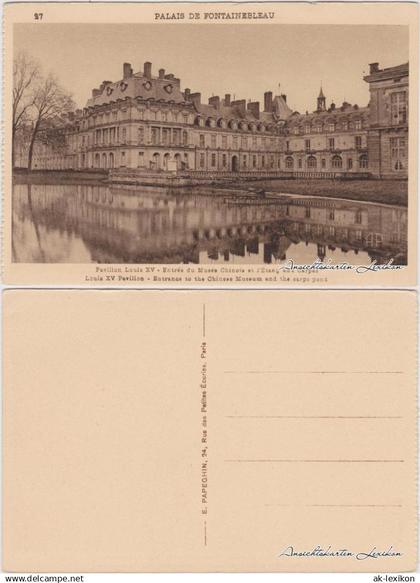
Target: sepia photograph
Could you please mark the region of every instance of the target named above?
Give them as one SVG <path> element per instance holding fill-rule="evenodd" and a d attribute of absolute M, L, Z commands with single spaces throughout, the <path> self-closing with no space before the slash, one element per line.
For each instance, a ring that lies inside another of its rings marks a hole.
<path fill-rule="evenodd" d="M 73 24 L 25 23 L 13 25 L 12 214 L 12 263 L 155 264 L 262 264 L 345 262 L 354 265 L 407 265 L 408 210 L 409 26 L 396 25 L 270 24 L 271 12 L 213 12 L 211 21 L 196 26 L 182 21 L 189 13 L 155 13 L 158 24 Z M 252 27 L 241 22 L 252 16 Z"/>

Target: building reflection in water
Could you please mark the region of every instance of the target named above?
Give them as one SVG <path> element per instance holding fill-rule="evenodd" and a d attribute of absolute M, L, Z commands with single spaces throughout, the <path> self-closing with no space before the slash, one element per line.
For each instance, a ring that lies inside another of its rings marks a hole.
<path fill-rule="evenodd" d="M 395 264 L 407 265 L 407 208 L 317 198 L 283 196 L 275 199 L 249 200 L 230 194 L 217 194 L 208 188 L 198 191 L 147 187 L 132 189 L 85 185 L 15 185 L 13 201 L 13 260 L 17 262 L 84 263 L 235 263 L 251 264 L 283 262 L 292 258 L 295 263 L 311 263 L 316 259 L 363 264 L 375 259 L 380 265 L 392 259 Z"/>

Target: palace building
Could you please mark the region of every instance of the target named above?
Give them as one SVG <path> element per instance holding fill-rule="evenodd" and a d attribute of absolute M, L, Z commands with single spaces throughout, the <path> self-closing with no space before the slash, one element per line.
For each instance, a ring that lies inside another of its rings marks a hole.
<path fill-rule="evenodd" d="M 328 104 L 321 87 L 314 111 L 301 114 L 290 108 L 285 94 L 275 95 L 270 91 L 265 92 L 263 106 L 259 102 L 232 98 L 228 93 L 224 97 L 212 96 L 203 104 L 200 93 L 181 89 L 181 80 L 161 69 L 153 76 L 151 62 L 146 62 L 141 72 L 134 73 L 130 64 L 124 62 L 121 79 L 115 82 L 105 81 L 94 90 L 84 109 L 59 118 L 36 144 L 33 169 L 100 169 L 138 172 L 225 176 L 234 173 L 245 176 L 265 176 L 328 177 L 352 175 L 356 177 L 399 178 L 407 176 L 408 112 L 408 64 L 381 70 L 376 62 L 370 65 L 370 74 L 363 78 L 369 84 L 371 97 L 369 105 L 362 107 L 345 102 L 340 106 Z M 16 152 L 18 165 L 25 166 L 25 153 L 21 143 Z"/>

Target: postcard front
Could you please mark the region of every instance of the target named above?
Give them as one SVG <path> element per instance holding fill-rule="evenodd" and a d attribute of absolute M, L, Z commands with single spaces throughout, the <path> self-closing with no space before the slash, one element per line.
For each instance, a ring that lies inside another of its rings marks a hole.
<path fill-rule="evenodd" d="M 312 5 L 280 3 L 238 4 L 144 4 L 27 4 L 5 6 L 5 77 L 4 278 L 7 283 L 154 287 L 247 286 L 379 286 L 413 285 L 416 280 L 416 249 L 418 6 L 411 3 L 319 3 Z"/>

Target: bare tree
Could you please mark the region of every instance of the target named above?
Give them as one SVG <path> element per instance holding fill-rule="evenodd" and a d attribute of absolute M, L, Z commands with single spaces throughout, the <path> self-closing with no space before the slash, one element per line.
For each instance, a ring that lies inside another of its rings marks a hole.
<path fill-rule="evenodd" d="M 16 140 L 17 133 L 24 129 L 30 118 L 30 111 L 33 104 L 35 87 L 40 79 L 40 69 L 38 63 L 30 58 L 23 50 L 16 55 L 13 65 L 13 86 L 12 139 L 12 167 L 14 167 Z"/>
<path fill-rule="evenodd" d="M 34 146 L 40 134 L 43 130 L 47 131 L 59 121 L 62 115 L 74 109 L 74 103 L 70 94 L 65 91 L 60 85 L 54 75 L 50 74 L 47 78 L 41 80 L 34 92 L 33 97 L 33 103 L 31 108 L 32 114 L 32 129 L 28 157 L 28 169 L 31 170 L 32 164 Z"/>

